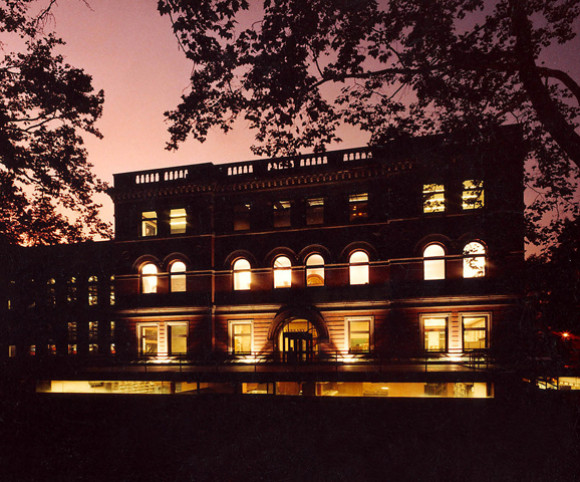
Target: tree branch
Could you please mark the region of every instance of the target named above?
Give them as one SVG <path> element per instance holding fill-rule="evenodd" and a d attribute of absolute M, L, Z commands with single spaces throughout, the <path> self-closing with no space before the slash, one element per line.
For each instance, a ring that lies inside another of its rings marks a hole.
<path fill-rule="evenodd" d="M 565 72 L 557 69 L 553 69 L 545 67 L 537 67 L 538 72 L 544 77 L 555 78 L 561 81 L 575 97 L 580 106 L 580 85 Z"/>

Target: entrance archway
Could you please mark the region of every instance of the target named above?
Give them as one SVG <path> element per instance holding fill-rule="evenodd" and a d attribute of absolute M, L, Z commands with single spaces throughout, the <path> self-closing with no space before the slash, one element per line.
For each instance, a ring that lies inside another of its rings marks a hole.
<path fill-rule="evenodd" d="M 286 323 L 279 332 L 278 341 L 278 348 L 284 362 L 307 362 L 312 360 L 314 355 L 318 353 L 319 347 L 318 341 L 319 341 L 318 333 L 315 327 L 309 320 L 297 318 Z"/>

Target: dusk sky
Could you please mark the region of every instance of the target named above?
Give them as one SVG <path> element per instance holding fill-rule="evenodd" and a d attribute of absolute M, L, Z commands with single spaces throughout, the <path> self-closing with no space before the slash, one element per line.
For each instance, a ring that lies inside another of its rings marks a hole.
<path fill-rule="evenodd" d="M 104 114 L 97 125 L 105 137 L 101 141 L 89 135 L 85 136 L 90 160 L 97 175 L 106 182 L 112 183 L 112 173 L 208 162 L 219 163 L 241 161 L 256 158 L 249 149 L 254 137 L 242 120 L 234 130 L 227 135 L 217 131 L 210 132 L 207 141 L 202 144 L 192 139 L 182 144 L 179 150 L 170 152 L 164 149 L 169 137 L 162 113 L 175 107 L 181 94 L 187 89 L 191 66 L 177 46 L 168 17 L 161 17 L 157 11 L 155 0 L 89 0 L 90 9 L 80 0 L 59 1 L 54 13 L 54 22 L 50 26 L 68 43 L 61 50 L 70 64 L 83 69 L 92 76 L 94 88 L 105 90 Z M 580 70 L 577 60 L 580 43 L 577 39 L 567 46 L 554 48 L 547 66 L 563 68 L 576 78 L 580 78 Z M 350 130 L 341 132 L 344 142 L 334 148 L 345 148 L 365 145 L 369 136 Z M 103 196 L 103 218 L 112 220 L 113 207 L 109 197 Z"/>

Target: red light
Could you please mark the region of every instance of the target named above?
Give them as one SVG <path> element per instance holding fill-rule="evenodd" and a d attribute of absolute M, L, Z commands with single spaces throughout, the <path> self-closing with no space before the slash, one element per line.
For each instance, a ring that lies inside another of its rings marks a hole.
<path fill-rule="evenodd" d="M 570 334 L 568 332 L 564 332 L 563 334 L 562 332 L 562 337 L 565 338 L 569 338 Z"/>

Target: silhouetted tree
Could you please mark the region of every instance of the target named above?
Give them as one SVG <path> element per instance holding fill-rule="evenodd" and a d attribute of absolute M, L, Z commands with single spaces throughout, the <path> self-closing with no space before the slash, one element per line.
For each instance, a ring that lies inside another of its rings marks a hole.
<path fill-rule="evenodd" d="M 45 27 L 55 0 L 47 1 L 22 0 L 1 2 L 0 7 L 0 33 L 3 39 L 23 46 L 18 51 L 6 51 L 6 43 L 0 44 L 2 55 L 0 62 L 0 236 L 2 243 L 45 244 L 85 240 L 95 235 L 109 236 L 109 225 L 98 220 L 98 206 L 93 199 L 94 194 L 104 191 L 105 186 L 92 173 L 83 144 L 82 132 L 102 137 L 94 124 L 101 114 L 104 97 L 103 91 L 95 93 L 91 83 L 93 79 L 82 70 L 70 66 L 55 51 L 64 42 L 51 33 L 45 33 Z"/>
<path fill-rule="evenodd" d="M 193 66 L 190 88 L 176 109 L 167 113 L 171 138 L 167 148 L 174 149 L 190 135 L 203 142 L 212 126 L 227 132 L 238 117 L 243 117 L 256 132 L 255 154 L 273 155 L 293 154 L 304 148 L 322 150 L 331 142 L 339 141 L 337 130 L 342 123 L 351 124 L 370 134 L 370 144 L 379 144 L 397 136 L 443 133 L 453 141 L 453 134 L 461 131 L 461 141 L 488 141 L 493 125 L 515 122 L 522 124 L 532 159 L 540 173 L 529 171 L 540 194 L 534 204 L 531 221 L 537 224 L 552 205 L 543 203 L 546 195 L 568 211 L 577 212 L 572 181 L 580 165 L 580 137 L 576 131 L 579 116 L 580 86 L 563 70 L 543 65 L 542 59 L 551 64 L 554 57 L 546 55 L 547 48 L 573 40 L 580 9 L 578 0 L 349 0 L 264 0 L 259 7 L 245 0 L 158 0 L 159 11 L 170 16 L 177 39 Z M 550 235 L 552 228 L 539 234 Z"/>

